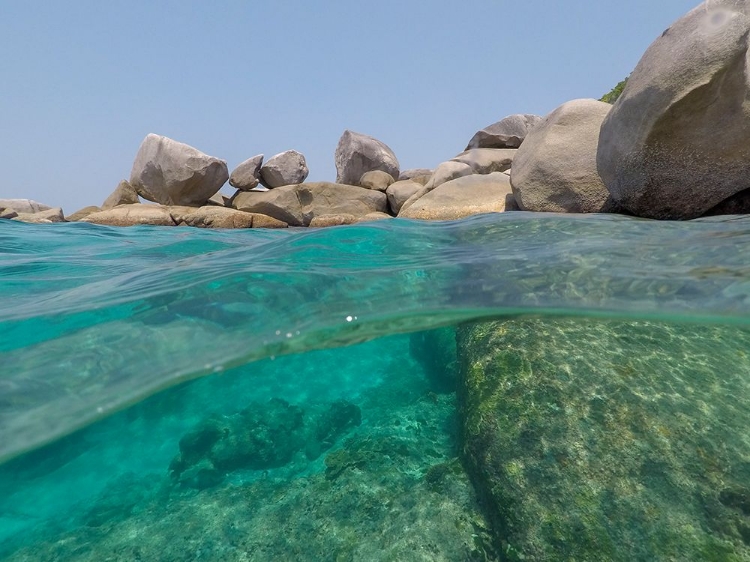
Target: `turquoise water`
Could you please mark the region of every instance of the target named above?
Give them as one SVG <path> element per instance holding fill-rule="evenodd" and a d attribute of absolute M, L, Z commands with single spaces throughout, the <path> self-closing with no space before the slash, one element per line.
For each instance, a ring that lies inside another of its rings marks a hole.
<path fill-rule="evenodd" d="M 0 221 L 0 461 L 0 559 L 17 560 L 416 560 L 513 559 L 519 549 L 506 539 L 475 475 L 462 464 L 462 404 L 454 389 L 468 373 L 455 346 L 455 326 L 493 319 L 521 323 L 533 318 L 553 327 L 561 317 L 613 326 L 653 322 L 696 343 L 671 356 L 682 364 L 712 365 L 721 372 L 737 367 L 737 373 L 711 381 L 711 392 L 694 394 L 672 385 L 682 410 L 713 411 L 710 396 L 744 399 L 747 358 L 742 345 L 750 314 L 750 217 L 720 217 L 689 222 L 655 222 L 619 216 L 540 215 L 522 212 L 482 216 L 445 224 L 396 220 L 320 230 L 229 231 L 153 228 L 113 229 L 84 224 L 37 225 Z M 651 336 L 622 352 L 655 359 L 635 364 L 620 359 L 613 375 L 651 381 L 670 362 L 652 350 L 669 351 L 672 338 Z M 745 559 L 745 550 L 723 551 L 725 544 L 742 544 L 743 522 L 728 532 L 714 530 L 724 560 Z M 722 463 L 737 466 L 750 460 L 743 439 L 723 453 Z M 744 518 L 750 511 L 742 490 L 721 497 Z M 737 403 L 716 411 L 734 413 L 733 435 L 745 428 Z M 586 335 L 577 332 L 570 364 L 587 351 Z M 552 339 L 528 338 L 530 346 L 554 345 Z M 627 553 L 633 547 L 622 544 L 622 559 L 642 559 Z M 733 485 L 746 477 L 741 469 L 731 473 Z M 600 324 L 588 337 L 603 338 Z"/>

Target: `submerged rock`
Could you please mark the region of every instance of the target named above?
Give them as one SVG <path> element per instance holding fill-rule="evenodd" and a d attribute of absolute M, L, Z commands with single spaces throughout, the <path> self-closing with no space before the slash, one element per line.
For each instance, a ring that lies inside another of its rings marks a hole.
<path fill-rule="evenodd" d="M 458 329 L 460 373 L 459 396 L 462 456 L 480 494 L 488 500 L 488 515 L 493 519 L 497 543 L 505 545 L 513 560 L 742 560 L 750 558 L 750 462 L 750 443 L 744 437 L 750 422 L 750 372 L 746 361 L 738 362 L 750 345 L 750 332 L 733 327 L 551 318 L 479 322 Z"/>
<path fill-rule="evenodd" d="M 456 333 L 454 327 L 446 327 L 433 330 L 411 333 L 410 338 L 410 353 L 423 367 L 425 374 L 433 389 L 437 392 L 455 392 L 458 378 L 458 366 L 456 350 Z"/>

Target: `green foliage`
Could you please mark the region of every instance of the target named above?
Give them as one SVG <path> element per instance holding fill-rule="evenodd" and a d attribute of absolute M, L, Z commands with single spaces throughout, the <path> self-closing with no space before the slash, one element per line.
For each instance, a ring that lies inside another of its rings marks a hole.
<path fill-rule="evenodd" d="M 611 91 L 603 96 L 600 101 L 612 104 L 614 104 L 620 96 L 625 87 L 627 83 L 628 77 L 618 83 Z"/>

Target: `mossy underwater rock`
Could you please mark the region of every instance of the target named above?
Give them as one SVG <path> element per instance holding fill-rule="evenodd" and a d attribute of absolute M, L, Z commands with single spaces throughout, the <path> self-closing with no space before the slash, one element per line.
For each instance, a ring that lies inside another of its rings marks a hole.
<path fill-rule="evenodd" d="M 412 333 L 409 341 L 410 354 L 422 365 L 425 375 L 434 391 L 444 393 L 455 392 L 457 381 L 456 333 L 454 327 L 445 327 L 432 330 Z"/>
<path fill-rule="evenodd" d="M 459 402 L 463 459 L 493 522 L 497 544 L 508 560 L 645 561 L 672 560 L 750 560 L 750 406 L 750 331 L 735 327 L 669 325 L 646 322 L 612 322 L 575 319 L 519 319 L 468 324 L 457 331 L 460 367 Z"/>

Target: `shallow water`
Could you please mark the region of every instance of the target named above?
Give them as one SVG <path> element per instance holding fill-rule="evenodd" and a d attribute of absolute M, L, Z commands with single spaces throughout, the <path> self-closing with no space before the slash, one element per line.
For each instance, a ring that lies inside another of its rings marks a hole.
<path fill-rule="evenodd" d="M 711 343 L 690 354 L 672 354 L 681 361 L 725 366 L 728 352 L 737 371 L 694 403 L 704 411 L 732 412 L 731 393 L 744 388 L 750 361 L 738 345 L 750 317 L 750 217 L 714 218 L 682 223 L 649 221 L 609 215 L 580 216 L 507 213 L 447 223 L 426 223 L 397 220 L 321 230 L 223 231 L 148 228 L 112 229 L 83 224 L 37 226 L 0 221 L 0 460 L 0 556 L 12 560 L 150 560 L 251 560 L 290 559 L 372 560 L 511 559 L 461 465 L 455 388 L 456 370 L 452 328 L 419 336 L 408 333 L 484 319 L 539 319 L 553 327 L 560 316 L 600 322 L 644 322 L 711 330 Z M 664 366 L 664 359 L 637 370 L 649 382 Z M 745 449 L 736 446 L 721 463 L 746 463 Z M 682 409 L 693 406 L 683 389 L 675 388 Z M 571 361 L 586 350 L 586 336 L 579 335 L 581 349 L 568 351 Z M 220 439 L 222 459 L 215 443 L 207 454 L 201 439 Z M 669 350 L 668 342 L 652 341 L 654 349 Z M 705 406 L 708 394 L 717 396 L 717 405 Z M 340 415 L 358 409 L 359 420 Z M 632 376 L 626 362 L 619 375 Z"/>

